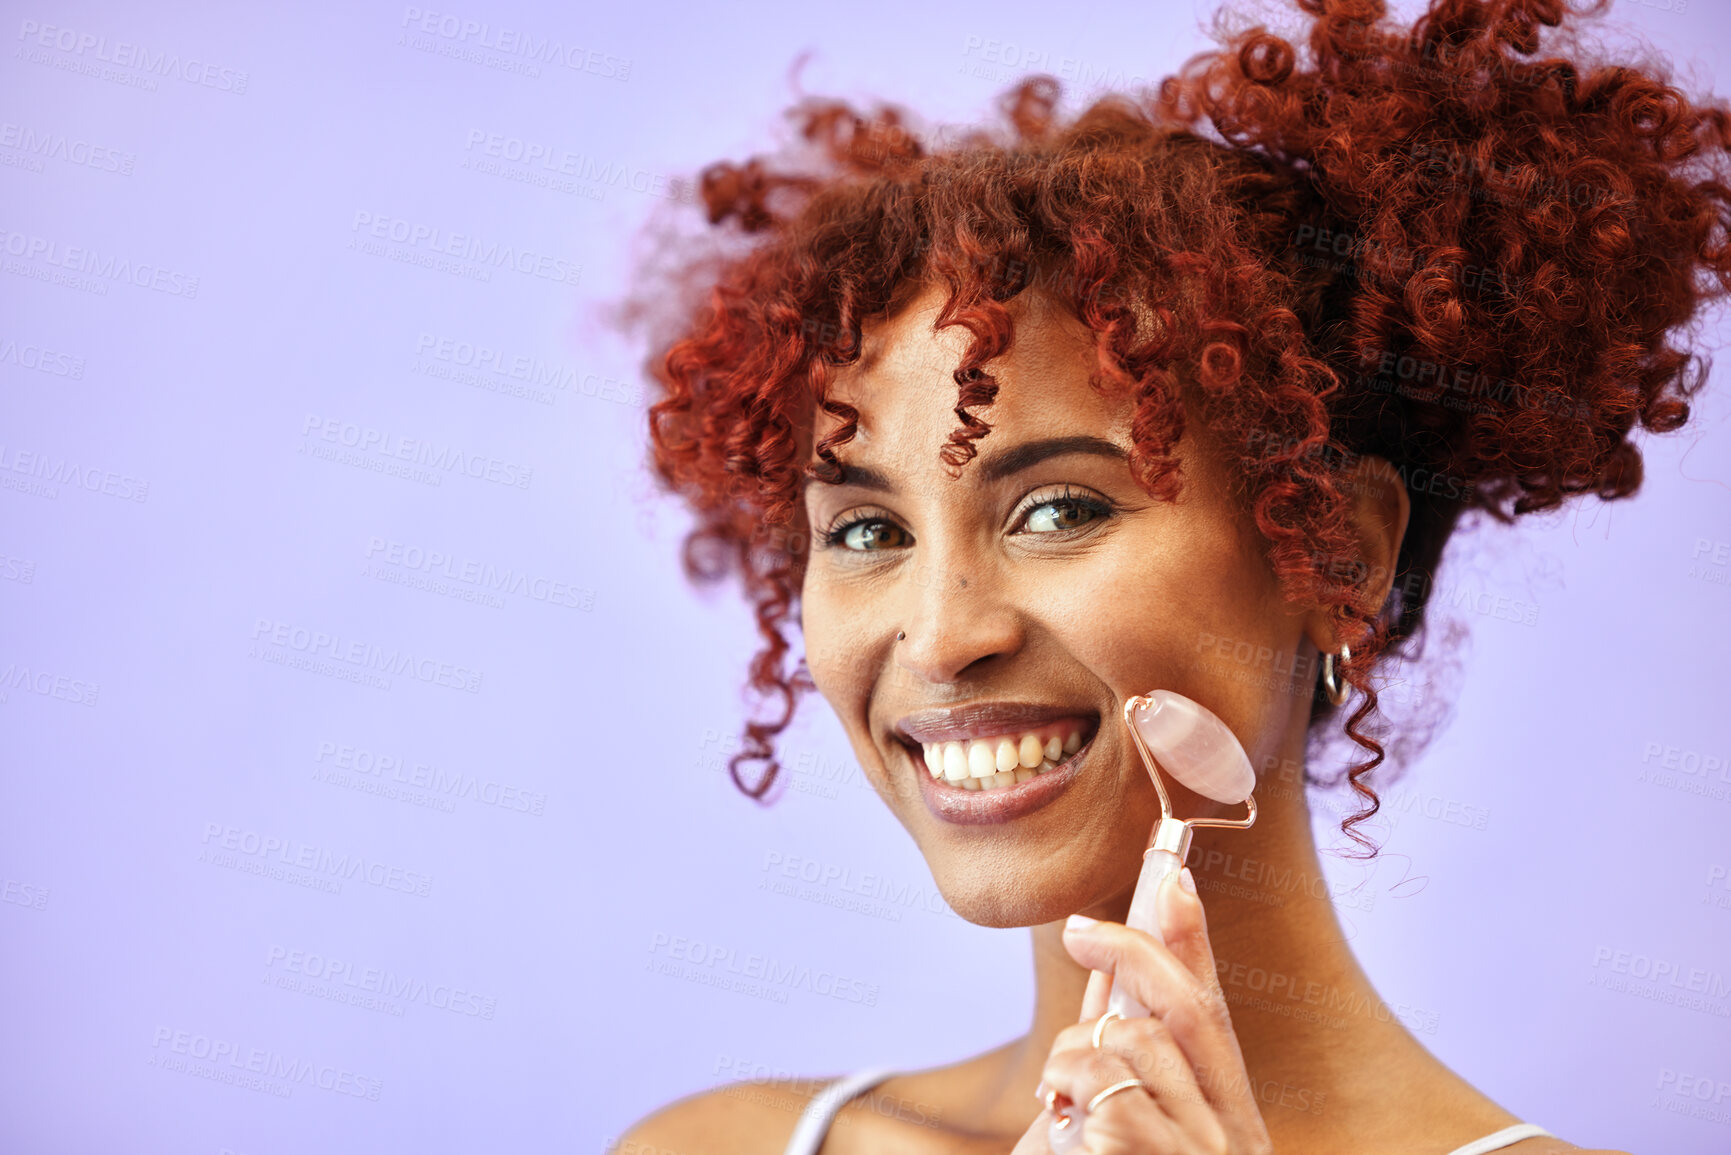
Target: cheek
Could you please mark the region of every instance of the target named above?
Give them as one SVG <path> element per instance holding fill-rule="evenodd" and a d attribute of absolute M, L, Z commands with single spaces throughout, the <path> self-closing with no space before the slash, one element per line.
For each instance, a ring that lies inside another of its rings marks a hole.
<path fill-rule="evenodd" d="M 1254 568 L 1246 564 L 1233 537 L 1212 526 L 1165 524 L 1125 540 L 1083 570 L 1069 571 L 1038 592 L 1043 617 L 1065 638 L 1065 648 L 1083 660 L 1116 689 L 1136 694 L 1152 687 L 1139 684 L 1152 672 L 1169 676 L 1193 663 L 1202 644 L 1219 635 L 1246 628 L 1260 613 L 1263 590 Z"/>
<path fill-rule="evenodd" d="M 868 661 L 870 654 L 866 642 L 869 632 L 868 614 L 859 607 L 851 604 L 825 583 L 808 579 L 803 588 L 801 600 L 801 619 L 807 667 L 819 692 L 832 706 L 845 723 L 851 718 L 852 709 L 862 704 L 869 692 L 875 671 Z"/>
<path fill-rule="evenodd" d="M 1158 688 L 1170 689 L 1203 703 L 1243 734 L 1260 732 L 1289 701 L 1290 687 L 1267 675 L 1276 667 L 1291 668 L 1298 627 L 1282 612 L 1278 588 L 1261 557 L 1246 552 L 1245 544 L 1228 522 L 1167 526 L 1128 542 L 1085 572 L 1072 572 L 1040 592 L 1043 617 L 1061 638 L 1063 647 L 1122 699 Z"/>

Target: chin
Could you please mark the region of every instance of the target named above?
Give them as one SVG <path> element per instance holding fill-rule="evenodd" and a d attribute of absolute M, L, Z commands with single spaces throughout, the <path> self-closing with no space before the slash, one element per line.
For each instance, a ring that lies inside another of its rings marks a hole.
<path fill-rule="evenodd" d="M 945 900 L 958 916 L 975 925 L 994 928 L 1011 928 L 1037 925 L 1065 917 L 1080 907 L 1066 904 L 1064 896 L 1030 888 L 1019 888 L 1015 893 L 1006 893 L 1003 885 L 994 883 L 986 886 L 970 887 L 955 891 L 940 884 L 939 888 Z"/>
<path fill-rule="evenodd" d="M 1108 865 L 1104 860 L 1078 870 L 1055 867 L 1053 857 L 1043 857 L 1039 862 L 1029 861 L 1010 866 L 996 863 L 934 870 L 934 879 L 944 900 L 957 915 L 975 925 L 994 928 L 1032 927 L 1057 920 L 1095 905 L 1107 898 L 1098 882 L 1108 876 Z"/>

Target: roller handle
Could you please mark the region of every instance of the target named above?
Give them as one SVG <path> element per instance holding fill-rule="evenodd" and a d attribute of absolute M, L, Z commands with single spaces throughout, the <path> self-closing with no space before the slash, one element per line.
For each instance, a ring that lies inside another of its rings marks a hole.
<path fill-rule="evenodd" d="M 1161 884 L 1168 875 L 1178 872 L 1182 865 L 1176 854 L 1168 850 L 1150 849 L 1144 854 L 1144 860 L 1125 925 L 1144 931 L 1163 943 L 1156 903 Z M 1060 1127 L 1058 1119 L 1049 1125 L 1049 1144 L 1055 1155 L 1063 1155 L 1081 1144 L 1085 1115 L 1083 1104 L 1072 1104 L 1060 1110 L 1060 1115 L 1069 1119 L 1068 1125 Z M 1126 990 L 1114 981 L 1106 1008 L 1127 1018 L 1146 1017 L 1151 1012 Z"/>

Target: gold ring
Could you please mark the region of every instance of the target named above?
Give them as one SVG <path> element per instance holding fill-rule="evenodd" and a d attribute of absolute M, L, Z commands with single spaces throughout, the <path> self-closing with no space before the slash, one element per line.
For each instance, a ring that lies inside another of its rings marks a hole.
<path fill-rule="evenodd" d="M 1102 1048 L 1103 1032 L 1108 1022 L 1114 1019 L 1125 1019 L 1123 1015 L 1115 1011 L 1108 1011 L 1099 1018 L 1093 1031 L 1092 1040 L 1093 1049 L 1099 1050 Z"/>
<path fill-rule="evenodd" d="M 1149 1090 L 1139 1079 L 1127 1079 L 1107 1087 L 1094 1096 L 1087 1105 L 1087 1113 L 1092 1114 L 1105 1099 L 1119 1091 L 1134 1087 L 1142 1088 L 1145 1092 Z"/>

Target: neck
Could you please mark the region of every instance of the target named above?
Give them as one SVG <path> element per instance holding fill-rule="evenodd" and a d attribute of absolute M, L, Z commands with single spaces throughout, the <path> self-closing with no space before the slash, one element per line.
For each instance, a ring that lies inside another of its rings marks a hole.
<path fill-rule="evenodd" d="M 1219 977 L 1255 1096 L 1273 1137 L 1315 1135 L 1325 1120 L 1339 1120 L 1354 1104 L 1370 1102 L 1391 1083 L 1440 1066 L 1396 1021 L 1376 993 L 1348 947 L 1321 871 L 1302 785 L 1267 782 L 1258 792 L 1259 818 L 1249 830 L 1197 829 L 1188 860 L 1202 899 Z M 998 1052 L 988 1130 L 1020 1135 L 1040 1111 L 1033 1094 L 1056 1034 L 1077 1022 L 1089 972 L 1074 961 L 1061 944 L 1062 921 L 1032 927 L 1036 996 L 1030 1032 Z M 1084 913 L 1122 923 L 1130 907 L 1129 888 Z"/>

